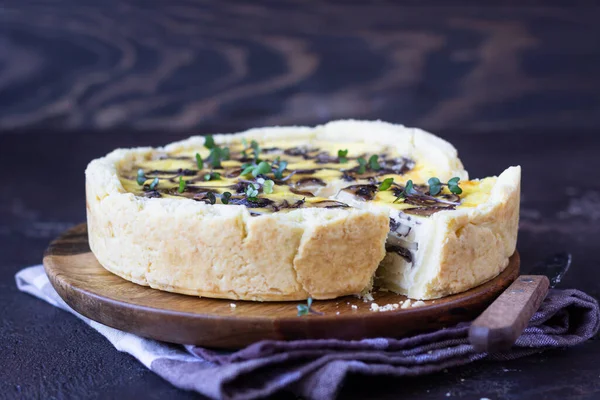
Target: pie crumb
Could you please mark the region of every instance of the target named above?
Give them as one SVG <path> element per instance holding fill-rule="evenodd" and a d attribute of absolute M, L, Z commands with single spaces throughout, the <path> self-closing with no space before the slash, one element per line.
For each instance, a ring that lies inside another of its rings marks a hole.
<path fill-rule="evenodd" d="M 230 307 L 232 308 L 236 308 L 238 306 L 236 304 L 232 303 L 230 303 Z"/>
<path fill-rule="evenodd" d="M 426 304 L 422 301 L 420 300 L 418 301 L 417 301 L 413 303 L 412 303 L 411 307 L 418 307 L 423 306 Z"/>
<path fill-rule="evenodd" d="M 356 305 L 351 305 L 351 307 L 354 311 L 355 310 L 358 308 Z"/>
<path fill-rule="evenodd" d="M 371 303 L 370 310 L 373 311 L 379 311 L 380 308 L 378 304 L 376 303 Z"/>
<path fill-rule="evenodd" d="M 408 299 L 404 301 L 401 306 L 402 309 L 405 309 L 411 306 L 411 301 L 412 300 Z"/>

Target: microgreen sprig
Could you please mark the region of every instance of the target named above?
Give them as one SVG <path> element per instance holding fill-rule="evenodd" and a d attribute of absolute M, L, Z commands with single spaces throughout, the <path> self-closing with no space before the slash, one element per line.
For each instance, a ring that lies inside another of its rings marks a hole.
<path fill-rule="evenodd" d="M 429 190 L 430 195 L 435 196 L 439 194 L 441 192 L 442 188 L 442 184 L 438 178 L 437 177 L 433 177 L 428 180 Z"/>
<path fill-rule="evenodd" d="M 199 170 L 202 170 L 204 166 L 204 163 L 202 158 L 200 154 L 198 153 L 195 154 L 196 162 L 197 166 Z"/>
<path fill-rule="evenodd" d="M 287 161 L 281 161 L 278 157 L 273 164 L 273 166 L 277 166 L 274 172 L 274 175 L 276 179 L 283 179 L 283 173 L 287 167 L 288 163 Z"/>
<path fill-rule="evenodd" d="M 357 171 L 359 174 L 363 174 L 366 172 L 367 162 L 363 157 L 359 157 L 357 160 L 358 164 L 359 162 L 359 167 Z"/>
<path fill-rule="evenodd" d="M 211 172 L 204 175 L 203 178 L 206 181 L 217 180 L 221 180 L 221 176 L 219 173 L 215 172 Z"/>
<path fill-rule="evenodd" d="M 272 180 L 266 180 L 263 185 L 263 191 L 265 194 L 269 194 L 273 193 L 274 189 L 274 181 Z"/>
<path fill-rule="evenodd" d="M 214 138 L 210 135 L 207 135 L 205 141 L 204 146 L 211 151 L 207 159 L 209 161 L 213 168 L 222 168 L 221 161 L 230 159 L 230 151 L 228 147 L 221 148 L 214 142 Z M 197 153 L 196 158 L 198 164 L 199 156 Z"/>
<path fill-rule="evenodd" d="M 297 316 L 302 316 L 307 315 L 311 313 L 319 315 L 323 315 L 323 313 L 322 312 L 318 312 L 314 310 L 311 308 L 313 301 L 313 299 L 309 297 L 306 304 L 301 304 L 297 305 Z"/>
<path fill-rule="evenodd" d="M 374 171 L 378 171 L 382 168 L 381 167 L 378 161 L 378 155 L 372 155 L 369 159 L 369 168 L 373 170 Z"/>
<path fill-rule="evenodd" d="M 144 184 L 147 179 L 143 170 L 144 169 L 138 169 L 137 176 L 137 181 L 138 185 L 143 186 Z"/>
<path fill-rule="evenodd" d="M 440 198 L 436 198 L 433 193 L 437 194 L 441 193 L 441 186 L 445 184 L 440 182 L 438 178 L 433 177 L 428 180 L 429 188 L 429 195 L 418 191 L 415 187 L 412 180 L 408 180 L 403 191 L 398 195 L 394 201 L 394 204 L 401 199 L 413 196 L 418 198 L 435 200 L 437 202 L 452 205 L 459 205 L 460 203 L 450 201 Z M 455 194 L 459 194 L 462 193 L 462 189 L 458 185 L 459 178 L 457 177 L 451 179 L 448 184 L 450 191 Z"/>
<path fill-rule="evenodd" d="M 448 187 L 451 193 L 456 194 L 458 195 L 462 193 L 462 188 L 459 187 L 458 183 L 460 180 L 460 178 L 458 177 L 454 177 L 448 181 Z"/>
<path fill-rule="evenodd" d="M 215 146 L 215 144 L 214 139 L 212 135 L 207 135 L 205 139 L 204 146 L 205 147 L 210 150 L 214 148 Z"/>
<path fill-rule="evenodd" d="M 155 190 L 159 183 L 159 179 L 158 178 L 154 178 L 154 179 L 150 185 L 149 184 L 149 189 L 151 190 Z"/>
<path fill-rule="evenodd" d="M 341 148 L 339 151 L 338 149 L 338 157 L 339 163 L 347 163 L 348 161 L 347 154 L 348 156 L 348 150 L 346 149 L 342 150 Z"/>
<path fill-rule="evenodd" d="M 229 201 L 232 195 L 230 192 L 224 192 L 221 196 L 221 202 L 224 204 L 229 204 Z"/>
<path fill-rule="evenodd" d="M 253 149 L 254 161 L 256 163 L 257 163 L 261 160 L 259 160 L 260 150 L 261 152 L 258 142 L 252 139 L 250 147 Z"/>
<path fill-rule="evenodd" d="M 268 162 L 264 161 L 262 161 L 257 165 L 249 164 L 244 164 L 242 167 L 244 168 L 241 174 L 241 175 L 246 176 L 252 174 L 252 176 L 257 177 L 257 176 L 263 174 L 261 175 L 267 174 L 272 171 L 271 170 L 271 166 Z"/>
<path fill-rule="evenodd" d="M 378 188 L 379 191 L 384 191 L 388 190 L 391 186 L 393 184 L 394 180 L 393 178 L 385 178 L 381 183 Z"/>
<path fill-rule="evenodd" d="M 258 199 L 258 189 L 260 189 L 253 184 L 254 183 L 249 183 L 245 190 L 246 199 L 252 202 L 256 202 Z"/>
<path fill-rule="evenodd" d="M 446 185 L 451 193 L 458 195 L 462 193 L 462 189 L 459 186 L 460 177 L 455 177 L 449 180 L 447 184 L 443 184 L 437 177 L 433 177 L 428 180 L 429 190 L 429 195 L 435 196 L 442 192 L 442 186 Z"/>
<path fill-rule="evenodd" d="M 187 181 L 184 181 L 182 176 L 179 176 L 179 182 L 178 193 L 183 193 L 185 190 L 187 186 Z"/>
<path fill-rule="evenodd" d="M 394 201 L 394 203 L 398 201 L 411 195 L 415 195 L 419 193 L 417 191 L 414 187 L 414 185 L 412 180 L 408 180 L 403 191 L 398 195 Z"/>
<path fill-rule="evenodd" d="M 207 197 L 211 205 L 214 205 L 216 202 L 216 197 L 214 193 L 212 192 L 208 192 L 207 195 Z"/>

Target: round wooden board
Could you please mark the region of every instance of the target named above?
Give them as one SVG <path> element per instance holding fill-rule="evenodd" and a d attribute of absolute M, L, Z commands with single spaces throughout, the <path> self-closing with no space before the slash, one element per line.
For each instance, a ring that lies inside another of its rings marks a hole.
<path fill-rule="evenodd" d="M 374 337 L 400 337 L 440 328 L 475 318 L 517 277 L 519 270 L 519 257 L 517 252 L 512 256 L 508 267 L 496 278 L 464 293 L 426 302 L 423 306 L 384 312 L 370 312 L 370 303 L 353 297 L 313 302 L 313 309 L 324 314 L 297 317 L 296 302 L 251 302 L 210 299 L 164 292 L 135 284 L 110 273 L 99 264 L 89 248 L 86 224 L 81 224 L 67 231 L 50 245 L 44 257 L 44 266 L 51 283 L 66 303 L 79 313 L 105 325 L 146 337 L 169 342 L 219 348 L 239 348 L 264 339 L 281 340 L 320 338 L 359 339 Z M 403 302 L 406 297 L 388 292 L 375 292 L 375 303 L 381 305 Z"/>

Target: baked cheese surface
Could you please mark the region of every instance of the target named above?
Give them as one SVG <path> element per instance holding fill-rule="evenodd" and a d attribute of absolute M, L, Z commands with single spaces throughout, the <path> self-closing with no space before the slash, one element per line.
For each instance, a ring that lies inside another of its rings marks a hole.
<path fill-rule="evenodd" d="M 214 195 L 214 202 L 222 203 L 223 194 L 228 192 L 226 203 L 233 205 L 242 205 L 249 208 L 251 215 L 276 212 L 287 212 L 299 208 L 330 208 L 361 207 L 361 202 L 369 202 L 416 215 L 427 216 L 438 211 L 476 206 L 487 201 L 496 178 L 488 178 L 482 181 L 460 181 L 461 195 L 455 195 L 445 186 L 437 196 L 428 196 L 429 187 L 423 184 L 438 173 L 435 168 L 422 161 L 411 159 L 388 146 L 373 144 L 299 140 L 237 141 L 219 148 L 226 154 L 213 166 L 211 149 L 204 146 L 192 147 L 170 152 L 161 151 L 151 152 L 133 162 L 121 163 L 118 169 L 120 182 L 127 191 L 141 197 L 156 198 L 190 199 L 211 204 L 210 193 Z M 413 181 L 415 190 L 425 195 L 421 198 L 415 196 L 401 197 L 408 181 Z M 249 185 L 258 191 L 257 196 L 247 196 Z M 262 163 L 269 164 L 259 174 L 253 171 Z M 387 180 L 392 182 L 383 191 L 381 185 Z"/>

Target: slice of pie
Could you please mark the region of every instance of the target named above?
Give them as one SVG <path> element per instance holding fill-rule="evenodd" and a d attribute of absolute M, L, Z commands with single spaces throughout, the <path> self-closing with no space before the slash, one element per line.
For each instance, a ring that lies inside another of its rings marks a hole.
<path fill-rule="evenodd" d="M 90 246 L 102 267 L 132 282 L 167 291 L 208 297 L 265 301 L 327 299 L 368 292 L 373 286 L 401 293 L 415 299 L 430 299 L 464 291 L 497 276 L 507 265 L 509 256 L 515 251 L 519 211 L 520 167 L 510 167 L 499 176 L 470 181 L 453 145 L 422 130 L 381 122 L 346 120 L 315 127 L 268 127 L 238 133 L 192 138 L 160 148 L 119 149 L 90 163 L 86 171 L 87 216 Z"/>

